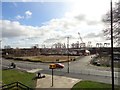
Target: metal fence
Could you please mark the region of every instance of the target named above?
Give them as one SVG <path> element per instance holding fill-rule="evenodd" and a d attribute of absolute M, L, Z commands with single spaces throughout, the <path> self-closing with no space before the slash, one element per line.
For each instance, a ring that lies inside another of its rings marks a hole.
<path fill-rule="evenodd" d="M 19 82 L 13 82 L 13 83 L 5 85 L 2 86 L 2 90 L 33 90 L 33 89 Z"/>

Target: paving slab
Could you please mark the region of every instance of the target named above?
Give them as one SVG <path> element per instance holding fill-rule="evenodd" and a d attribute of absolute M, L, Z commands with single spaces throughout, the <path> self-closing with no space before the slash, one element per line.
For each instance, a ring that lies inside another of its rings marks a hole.
<path fill-rule="evenodd" d="M 55 76 L 54 74 L 53 79 L 53 87 L 52 84 L 52 76 L 47 74 L 43 74 L 47 77 L 38 79 L 37 80 L 36 88 L 69 88 L 69 89 L 73 87 L 73 85 L 82 80 L 83 79 L 70 78 L 71 77 L 59 76 Z"/>

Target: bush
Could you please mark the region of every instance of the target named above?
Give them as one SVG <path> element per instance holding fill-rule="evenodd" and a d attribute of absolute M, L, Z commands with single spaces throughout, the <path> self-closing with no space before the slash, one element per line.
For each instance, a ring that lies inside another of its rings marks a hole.
<path fill-rule="evenodd" d="M 93 61 L 92 65 L 93 63 L 93 65 L 97 65 L 97 61 Z"/>
<path fill-rule="evenodd" d="M 8 59 L 13 59 L 13 57 L 6 57 L 6 56 L 3 58 Z"/>
<path fill-rule="evenodd" d="M 76 61 L 75 57 L 73 60 L 74 61 Z"/>

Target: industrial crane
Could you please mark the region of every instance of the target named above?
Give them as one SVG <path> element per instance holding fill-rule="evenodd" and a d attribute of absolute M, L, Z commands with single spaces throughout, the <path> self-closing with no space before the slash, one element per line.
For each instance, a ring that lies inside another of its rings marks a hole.
<path fill-rule="evenodd" d="M 86 47 L 85 43 L 83 42 L 82 37 L 81 37 L 79 32 L 78 31 L 79 39 L 80 39 L 82 43 L 80 45 L 81 49 L 82 47 L 84 52 L 82 52 L 84 56 L 85 55 L 89 55 L 90 53 L 91 52 L 87 50 Z"/>
<path fill-rule="evenodd" d="M 80 39 L 82 43 L 81 42 L 80 47 L 84 47 L 84 49 L 86 45 L 85 44 L 83 41 L 81 36 L 79 32 L 78 31 L 79 39 Z"/>

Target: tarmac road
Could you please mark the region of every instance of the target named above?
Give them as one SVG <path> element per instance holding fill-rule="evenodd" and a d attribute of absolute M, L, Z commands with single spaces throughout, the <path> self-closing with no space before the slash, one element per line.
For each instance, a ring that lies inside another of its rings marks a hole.
<path fill-rule="evenodd" d="M 61 70 L 54 70 L 56 75 L 65 75 L 63 76 L 78 78 L 88 80 L 96 81 L 108 83 L 111 83 L 111 73 L 110 68 L 106 67 L 104 68 L 103 66 L 103 68 L 90 65 L 91 56 L 86 56 L 84 57 L 79 60 L 72 62 L 70 62 L 70 71 L 69 75 L 67 72 L 68 66 L 67 68 L 68 63 L 63 63 L 65 66 L 65 68 Z M 40 63 L 36 62 L 18 61 L 12 60 L 2 59 L 2 66 L 6 66 L 10 65 L 11 62 L 13 62 L 18 66 L 16 67 L 27 71 L 28 70 L 37 69 L 41 69 L 40 72 L 44 73 L 51 74 L 51 70 L 49 68 L 49 64 L 51 63 Z M 118 81 L 120 81 L 120 77 L 119 79 L 118 75 L 119 77 L 118 72 L 115 72 L 115 84 L 119 84 Z M 94 56 L 93 54 L 92 57 Z"/>

